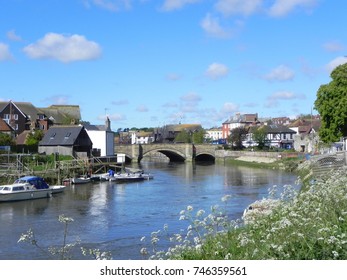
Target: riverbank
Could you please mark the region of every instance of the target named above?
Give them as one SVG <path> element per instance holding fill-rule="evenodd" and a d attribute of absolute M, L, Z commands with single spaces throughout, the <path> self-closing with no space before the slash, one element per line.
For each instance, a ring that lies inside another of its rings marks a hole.
<path fill-rule="evenodd" d="M 290 172 L 295 172 L 300 164 L 303 162 L 303 158 L 298 156 L 296 157 L 277 157 L 255 156 L 245 154 L 237 157 L 227 157 L 222 159 L 218 159 L 217 162 L 222 162 L 225 164 L 235 165 L 256 168 L 262 168 L 278 170 L 282 170 Z"/>
<path fill-rule="evenodd" d="M 185 243 L 179 244 L 170 249 L 164 254 L 159 254 L 160 258 L 164 256 L 170 259 L 199 260 L 233 259 L 238 260 L 264 260 L 268 259 L 287 260 L 347 260 L 347 225 L 345 221 L 347 217 L 347 167 L 326 174 L 325 179 L 307 185 L 304 191 L 296 192 L 289 186 L 284 187 L 279 199 L 274 200 L 270 199 L 258 201 L 259 208 L 253 207 L 245 213 L 261 210 L 255 217 L 236 221 L 231 221 L 218 210 L 213 209 L 211 213 L 203 217 L 192 209 L 188 209 L 182 213 L 182 219 L 187 220 L 192 223 L 188 232 L 189 238 L 180 237 Z M 270 193 L 276 191 L 275 187 Z"/>

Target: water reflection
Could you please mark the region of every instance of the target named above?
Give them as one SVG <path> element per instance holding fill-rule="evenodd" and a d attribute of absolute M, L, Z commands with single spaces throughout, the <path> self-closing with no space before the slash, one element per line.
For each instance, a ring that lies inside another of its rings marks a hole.
<path fill-rule="evenodd" d="M 32 228 L 40 239 L 40 243 L 44 246 L 60 244 L 63 232 L 63 225 L 57 221 L 59 215 L 63 214 L 75 220 L 69 227 L 69 241 L 80 239 L 84 245 L 94 248 L 110 251 L 115 259 L 140 259 L 141 237 L 162 228 L 164 224 L 168 224 L 171 232 L 178 232 L 187 226 L 179 220 L 179 212 L 191 204 L 196 210 L 202 209 L 210 213 L 210 207 L 217 204 L 221 205 L 221 198 L 226 194 L 233 196 L 226 208 L 231 219 L 235 219 L 240 217 L 244 209 L 255 200 L 267 196 L 268 188 L 274 185 L 294 184 L 296 175 L 270 170 L 231 166 L 190 164 L 156 163 L 146 162 L 139 166 L 132 166 L 142 168 L 154 174 L 154 179 L 141 182 L 122 184 L 103 182 L 92 184 L 69 186 L 64 194 L 58 194 L 49 199 L 43 199 L 11 203 L 0 203 L 0 235 L 4 238 L 0 239 L 0 259 L 38 259 L 43 257 L 37 252 L 17 242 L 20 234 Z M 31 252 L 28 255 L 22 252 Z"/>

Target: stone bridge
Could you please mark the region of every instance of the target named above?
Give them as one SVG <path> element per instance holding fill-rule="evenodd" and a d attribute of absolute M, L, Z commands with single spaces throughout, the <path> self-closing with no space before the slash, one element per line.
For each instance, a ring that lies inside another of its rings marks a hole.
<path fill-rule="evenodd" d="M 314 156 L 310 158 L 312 169 L 313 175 L 316 177 L 320 177 L 324 175 L 326 173 L 330 171 L 338 169 L 346 165 L 346 155 L 347 155 L 344 151 L 339 153 L 333 154 L 329 154 Z"/>
<path fill-rule="evenodd" d="M 135 161 L 140 162 L 142 158 L 148 155 L 158 152 L 163 154 L 168 157 L 172 161 L 182 161 L 180 162 L 189 161 L 199 160 L 210 161 L 215 161 L 216 155 L 217 145 L 201 144 L 193 145 L 195 144 L 145 144 L 123 145 L 115 145 L 115 154 L 125 154 L 126 158 L 126 161 Z"/>

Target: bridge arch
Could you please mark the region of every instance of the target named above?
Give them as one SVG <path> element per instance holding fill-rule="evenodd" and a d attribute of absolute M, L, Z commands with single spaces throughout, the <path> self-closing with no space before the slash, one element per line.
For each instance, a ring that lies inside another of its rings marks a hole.
<path fill-rule="evenodd" d="M 163 154 L 167 157 L 168 157 L 170 161 L 175 162 L 183 162 L 187 159 L 186 158 L 185 154 L 184 154 L 178 150 L 172 149 L 154 148 L 155 149 L 150 149 L 144 152 L 141 157 L 140 160 L 147 155 L 158 152 Z"/>
<path fill-rule="evenodd" d="M 214 154 L 210 153 L 202 152 L 203 153 L 199 153 L 195 155 L 195 161 L 214 162 L 215 162 L 215 158 L 216 159 Z"/>

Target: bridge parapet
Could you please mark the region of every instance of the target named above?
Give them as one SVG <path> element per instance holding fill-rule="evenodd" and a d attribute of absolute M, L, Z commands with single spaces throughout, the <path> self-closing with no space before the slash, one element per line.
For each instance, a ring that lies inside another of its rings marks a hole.
<path fill-rule="evenodd" d="M 133 145 L 115 145 L 115 153 L 122 153 L 126 155 L 130 160 L 134 160 L 139 161 L 147 154 L 154 152 L 159 152 L 164 154 L 171 159 L 180 158 L 184 161 L 193 161 L 196 155 L 207 154 L 211 156 L 215 157 L 215 153 L 216 147 L 211 145 L 195 145 L 186 143 L 174 144 L 170 144 L 165 143 L 161 144 L 147 144 L 143 145 L 139 144 Z"/>

